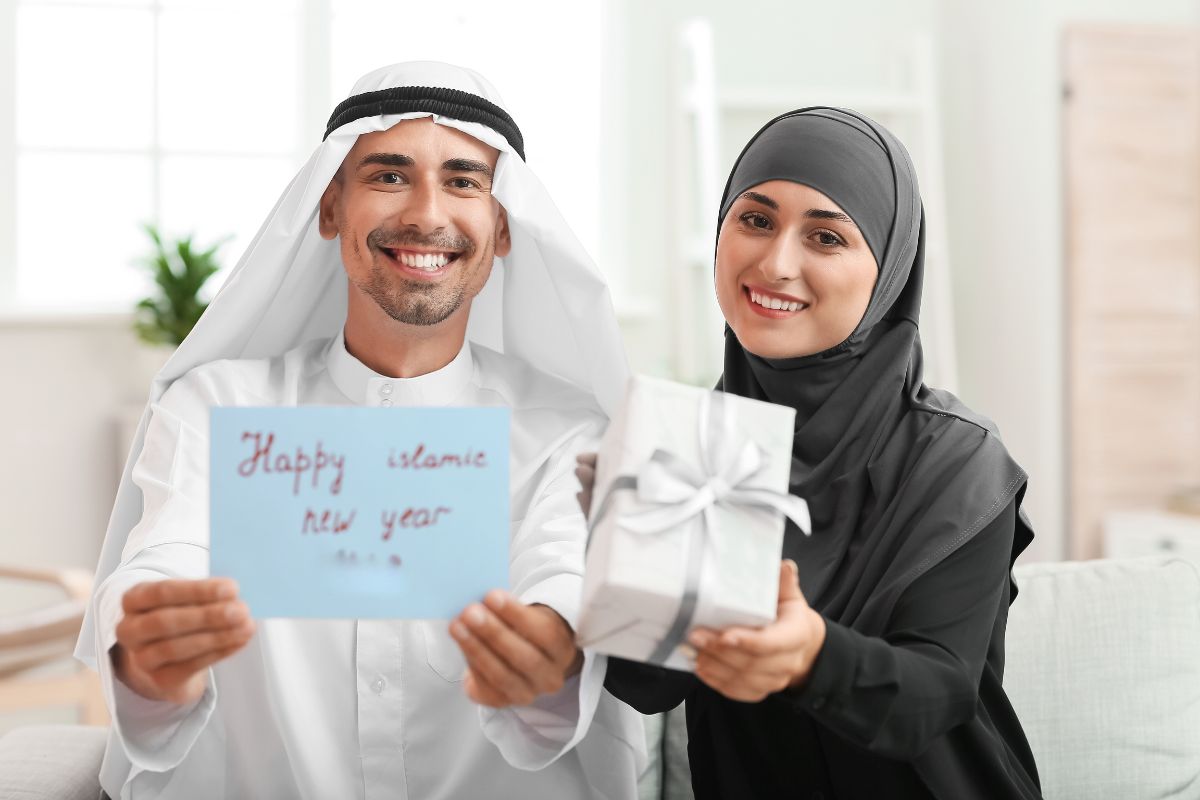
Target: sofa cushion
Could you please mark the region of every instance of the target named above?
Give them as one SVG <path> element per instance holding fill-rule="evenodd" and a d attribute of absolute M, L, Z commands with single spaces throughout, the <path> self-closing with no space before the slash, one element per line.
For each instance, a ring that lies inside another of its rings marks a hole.
<path fill-rule="evenodd" d="M 16 728 L 0 738 L 0 800 L 96 800 L 102 795 L 98 777 L 106 743 L 106 728 L 75 725 L 41 725 Z"/>
<path fill-rule="evenodd" d="M 1200 575 L 1192 563 L 1171 556 L 1142 559 L 1035 564 L 1017 568 L 1019 595 L 1011 609 L 1007 632 L 1005 687 L 1035 753 L 1045 797 L 1055 800 L 1110 798 L 1194 798 L 1200 795 Z"/>

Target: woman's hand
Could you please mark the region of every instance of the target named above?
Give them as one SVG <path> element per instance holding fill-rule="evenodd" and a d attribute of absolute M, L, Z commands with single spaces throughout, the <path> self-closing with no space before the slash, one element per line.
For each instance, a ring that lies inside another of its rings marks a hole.
<path fill-rule="evenodd" d="M 745 702 L 759 702 L 769 695 L 805 683 L 825 638 L 825 620 L 808 605 L 799 588 L 796 563 L 785 559 L 781 565 L 776 622 L 758 629 L 736 626 L 719 631 L 697 627 L 687 639 L 697 650 L 695 674 L 706 684 L 729 699 Z"/>

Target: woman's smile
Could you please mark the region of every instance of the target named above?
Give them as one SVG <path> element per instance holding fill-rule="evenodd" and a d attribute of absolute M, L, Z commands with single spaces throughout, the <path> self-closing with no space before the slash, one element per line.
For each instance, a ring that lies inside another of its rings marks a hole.
<path fill-rule="evenodd" d="M 749 285 L 743 285 L 743 296 L 753 311 L 760 316 L 772 319 L 790 319 L 805 311 L 810 306 L 810 302 L 797 297 Z"/>

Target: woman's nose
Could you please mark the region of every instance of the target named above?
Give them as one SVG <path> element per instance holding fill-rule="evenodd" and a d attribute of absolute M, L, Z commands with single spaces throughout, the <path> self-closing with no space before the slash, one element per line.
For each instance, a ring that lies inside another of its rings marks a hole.
<path fill-rule="evenodd" d="M 798 279 L 801 275 L 804 255 L 803 246 L 791 236 L 780 236 L 775 239 L 759 264 L 759 268 L 765 280 L 772 282 L 781 282 Z"/>

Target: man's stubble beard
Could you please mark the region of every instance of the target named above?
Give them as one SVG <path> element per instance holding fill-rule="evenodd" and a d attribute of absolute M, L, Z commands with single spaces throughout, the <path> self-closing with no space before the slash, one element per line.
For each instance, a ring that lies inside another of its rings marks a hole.
<path fill-rule="evenodd" d="M 457 286 L 447 287 L 396 277 L 389 266 L 380 263 L 375 257 L 366 281 L 356 282 L 356 286 L 373 300 L 392 319 L 405 325 L 430 326 L 443 322 L 457 311 L 465 301 L 471 275 L 464 275 Z M 477 272 L 494 254 L 494 240 L 489 240 L 483 251 L 483 258 L 474 266 Z M 442 291 L 449 293 L 443 297 L 436 296 Z"/>

